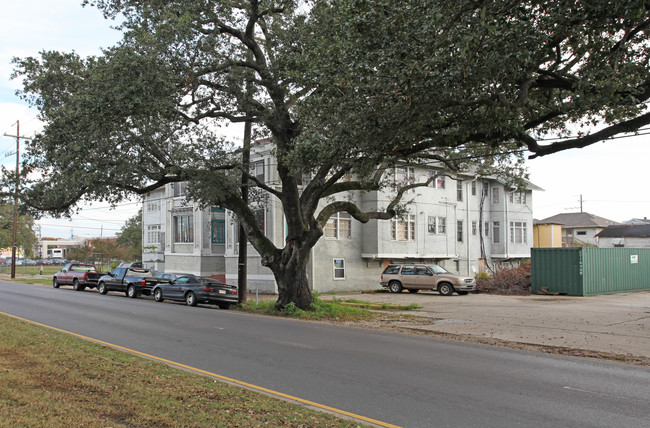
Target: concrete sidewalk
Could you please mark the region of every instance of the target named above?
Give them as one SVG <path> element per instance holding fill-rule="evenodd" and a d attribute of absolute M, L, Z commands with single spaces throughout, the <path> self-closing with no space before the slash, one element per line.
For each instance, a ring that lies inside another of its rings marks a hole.
<path fill-rule="evenodd" d="M 442 296 L 437 293 L 422 291 L 416 294 L 408 293 L 394 294 L 380 293 L 335 295 L 341 299 L 356 299 L 378 303 L 392 303 L 406 305 L 413 303 L 423 307 L 406 313 L 427 318 L 431 322 L 406 324 L 405 327 L 457 335 L 466 335 L 477 338 L 491 338 L 512 342 L 540 345 L 566 347 L 595 351 L 646 357 L 650 358 L 650 292 L 640 292 L 589 297 L 579 297 L 540 295 L 520 296 L 504 296 L 481 294 Z"/>

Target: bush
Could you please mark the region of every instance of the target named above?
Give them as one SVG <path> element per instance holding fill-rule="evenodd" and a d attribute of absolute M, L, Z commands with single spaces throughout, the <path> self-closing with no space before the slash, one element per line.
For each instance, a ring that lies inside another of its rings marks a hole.
<path fill-rule="evenodd" d="M 507 269 L 499 271 L 491 276 L 477 275 L 477 292 L 482 293 L 509 295 L 526 295 L 530 294 L 531 282 L 531 265 L 530 261 L 522 262 L 518 267 L 511 269 Z"/>

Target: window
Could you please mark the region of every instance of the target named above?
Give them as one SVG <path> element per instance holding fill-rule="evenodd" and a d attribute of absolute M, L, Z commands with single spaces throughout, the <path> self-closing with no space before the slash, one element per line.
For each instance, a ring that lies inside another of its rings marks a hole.
<path fill-rule="evenodd" d="M 428 216 L 428 233 L 433 234 L 446 234 L 446 218 L 442 217 Z"/>
<path fill-rule="evenodd" d="M 477 235 L 477 231 L 478 227 L 477 225 L 477 221 L 472 221 L 472 235 L 475 236 Z"/>
<path fill-rule="evenodd" d="M 500 243 L 500 223 L 496 221 L 492 223 L 492 229 L 493 243 L 498 244 Z"/>
<path fill-rule="evenodd" d="M 194 242 L 194 234 L 193 215 L 185 215 L 181 216 L 175 216 L 173 224 L 174 224 L 174 238 L 176 243 L 189 243 Z"/>
<path fill-rule="evenodd" d="M 211 207 L 211 244 L 225 244 L 225 210 L 215 207 Z"/>
<path fill-rule="evenodd" d="M 428 184 L 428 187 L 439 188 L 444 189 L 445 187 L 445 175 L 441 175 L 437 177 L 433 181 Z M 428 171 L 428 177 L 430 178 L 440 173 L 437 171 Z"/>
<path fill-rule="evenodd" d="M 463 222 L 462 220 L 458 220 L 457 223 L 457 241 L 459 242 L 463 242 Z"/>
<path fill-rule="evenodd" d="M 509 201 L 512 203 L 517 204 L 521 204 L 525 205 L 526 203 L 526 192 L 511 192 L 509 195 Z"/>
<path fill-rule="evenodd" d="M 415 266 L 411 265 L 404 265 L 402 268 L 401 274 L 404 275 L 415 275 Z"/>
<path fill-rule="evenodd" d="M 400 187 L 413 183 L 415 179 L 415 173 L 413 167 L 395 167 L 394 178 L 394 187 L 396 190 Z M 410 189 L 409 192 L 414 192 L 414 189 Z"/>
<path fill-rule="evenodd" d="M 186 196 L 187 184 L 187 182 L 176 182 L 178 183 L 174 183 L 173 187 L 174 193 L 174 197 Z"/>
<path fill-rule="evenodd" d="M 409 214 L 403 219 L 393 219 L 391 222 L 391 239 L 397 241 L 410 241 L 415 240 L 415 216 Z"/>
<path fill-rule="evenodd" d="M 154 244 L 162 243 L 161 242 L 161 225 L 159 224 L 157 225 L 148 225 L 147 228 L 147 243 Z"/>
<path fill-rule="evenodd" d="M 211 228 L 211 244 L 225 244 L 225 219 L 212 219 Z"/>
<path fill-rule="evenodd" d="M 326 238 L 335 239 L 351 239 L 351 215 L 346 212 L 338 212 L 330 217 L 324 228 L 324 234 Z"/>
<path fill-rule="evenodd" d="M 463 201 L 463 182 L 459 180 L 457 182 L 457 201 Z"/>
<path fill-rule="evenodd" d="M 343 259 L 334 259 L 333 261 L 334 273 L 334 279 L 337 280 L 341 280 L 345 279 L 345 260 Z"/>
<path fill-rule="evenodd" d="M 425 266 L 416 266 L 416 275 L 425 276 L 431 275 L 427 267 Z"/>
<path fill-rule="evenodd" d="M 150 212 L 160 212 L 161 208 L 161 201 L 158 199 L 154 199 L 156 200 L 152 200 L 147 203 L 147 211 Z"/>
<path fill-rule="evenodd" d="M 577 230 L 576 235 L 581 236 L 586 236 L 586 231 L 578 231 Z"/>
<path fill-rule="evenodd" d="M 484 224 L 484 234 L 485 236 L 489 236 L 489 232 L 490 228 L 489 226 L 489 222 L 486 221 Z"/>
<path fill-rule="evenodd" d="M 263 183 L 265 182 L 265 174 L 264 161 L 262 160 L 263 161 L 259 161 L 251 163 L 250 168 L 250 174 L 256 178 L 259 181 Z"/>
<path fill-rule="evenodd" d="M 477 186 L 476 181 L 472 181 L 471 184 L 471 192 L 472 196 L 476 196 L 477 192 Z"/>
<path fill-rule="evenodd" d="M 499 202 L 499 188 L 495 187 L 493 187 L 492 190 L 492 204 L 498 204 Z"/>
<path fill-rule="evenodd" d="M 526 222 L 510 222 L 510 242 L 517 244 L 523 244 L 527 243 Z"/>

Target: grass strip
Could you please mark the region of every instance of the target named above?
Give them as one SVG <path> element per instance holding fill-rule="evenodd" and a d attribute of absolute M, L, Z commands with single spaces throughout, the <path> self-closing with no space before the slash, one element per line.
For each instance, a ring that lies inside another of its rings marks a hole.
<path fill-rule="evenodd" d="M 264 426 L 307 427 L 360 427 L 359 423 L 316 411 L 253 391 L 194 374 L 68 335 L 4 316 L 0 316 L 0 421 L 0 427 L 30 427 L 37 426 L 60 427 L 80 426 L 89 427 L 113 427 L 118 426 L 141 427 L 260 427 Z"/>

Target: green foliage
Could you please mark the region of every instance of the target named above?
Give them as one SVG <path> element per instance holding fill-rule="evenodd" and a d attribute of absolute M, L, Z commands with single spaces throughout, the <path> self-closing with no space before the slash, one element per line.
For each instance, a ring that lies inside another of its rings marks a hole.
<path fill-rule="evenodd" d="M 38 240 L 37 236 L 34 232 L 34 217 L 19 213 L 17 220 L 17 247 L 24 250 L 26 257 L 33 257 L 34 253 L 34 248 Z M 4 202 L 0 202 L 0 248 L 11 248 L 13 243 L 13 231 L 14 207 L 13 203 Z"/>
<path fill-rule="evenodd" d="M 490 277 L 490 275 L 486 272 L 480 272 L 475 275 L 475 280 L 478 281 L 485 281 L 489 279 Z"/>
<path fill-rule="evenodd" d="M 368 212 L 345 198 L 345 192 L 378 190 L 388 182 L 383 174 L 396 164 L 435 165 L 450 176 L 465 171 L 498 176 L 515 189 L 525 177 L 524 149 L 536 156 L 588 145 L 650 124 L 646 103 L 650 95 L 650 45 L 646 28 L 650 14 L 644 1 L 577 2 L 566 0 L 498 0 L 486 2 L 411 0 L 276 2 L 189 1 L 159 2 L 107 0 L 92 2 L 108 16 L 123 16 L 124 39 L 98 57 L 82 58 L 73 53 L 43 52 L 39 58 L 15 59 L 15 76 L 24 79 L 22 96 L 38 109 L 47 126 L 26 146 L 21 197 L 35 215 L 45 210 L 60 216 L 68 213 L 82 200 L 98 200 L 116 203 L 133 194 L 144 194 L 170 183 L 188 181 L 188 197 L 201 206 L 218 206 L 229 209 L 239 218 L 252 244 L 275 275 L 281 300 L 307 310 L 312 302 L 304 265 L 331 215 L 345 210 L 360 222 L 393 218 L 405 188 L 385 207 Z M 234 143 L 218 135 L 219 125 L 250 121 L 254 135 L 273 139 L 277 185 L 272 187 L 250 175 L 261 200 L 273 196 L 281 202 L 289 239 L 277 246 L 261 232 L 253 208 L 241 198 L 241 175 L 248 172 Z M 565 136 L 579 129 L 579 137 L 539 146 L 538 139 L 548 134 Z M 5 189 L 15 181 L 11 171 L 4 170 Z M 309 186 L 298 187 L 303 173 L 311 173 Z M 588 133 L 596 123 L 604 128 L 598 133 Z M 288 256 L 301 263 L 284 264 Z"/>
<path fill-rule="evenodd" d="M 325 302 L 316 296 L 308 311 L 299 308 L 292 302 L 288 304 L 283 308 L 278 310 L 275 305 L 275 302 L 270 300 L 263 300 L 258 303 L 248 302 L 241 310 L 263 314 L 270 315 L 304 319 L 321 320 L 334 320 L 341 321 L 367 319 L 374 315 L 365 309 L 341 305 L 339 301 Z"/>
<path fill-rule="evenodd" d="M 122 228 L 117 238 L 116 243 L 122 250 L 124 254 L 124 260 L 140 260 L 142 256 L 142 208 L 135 216 L 134 216 L 127 220 L 126 224 Z"/>

